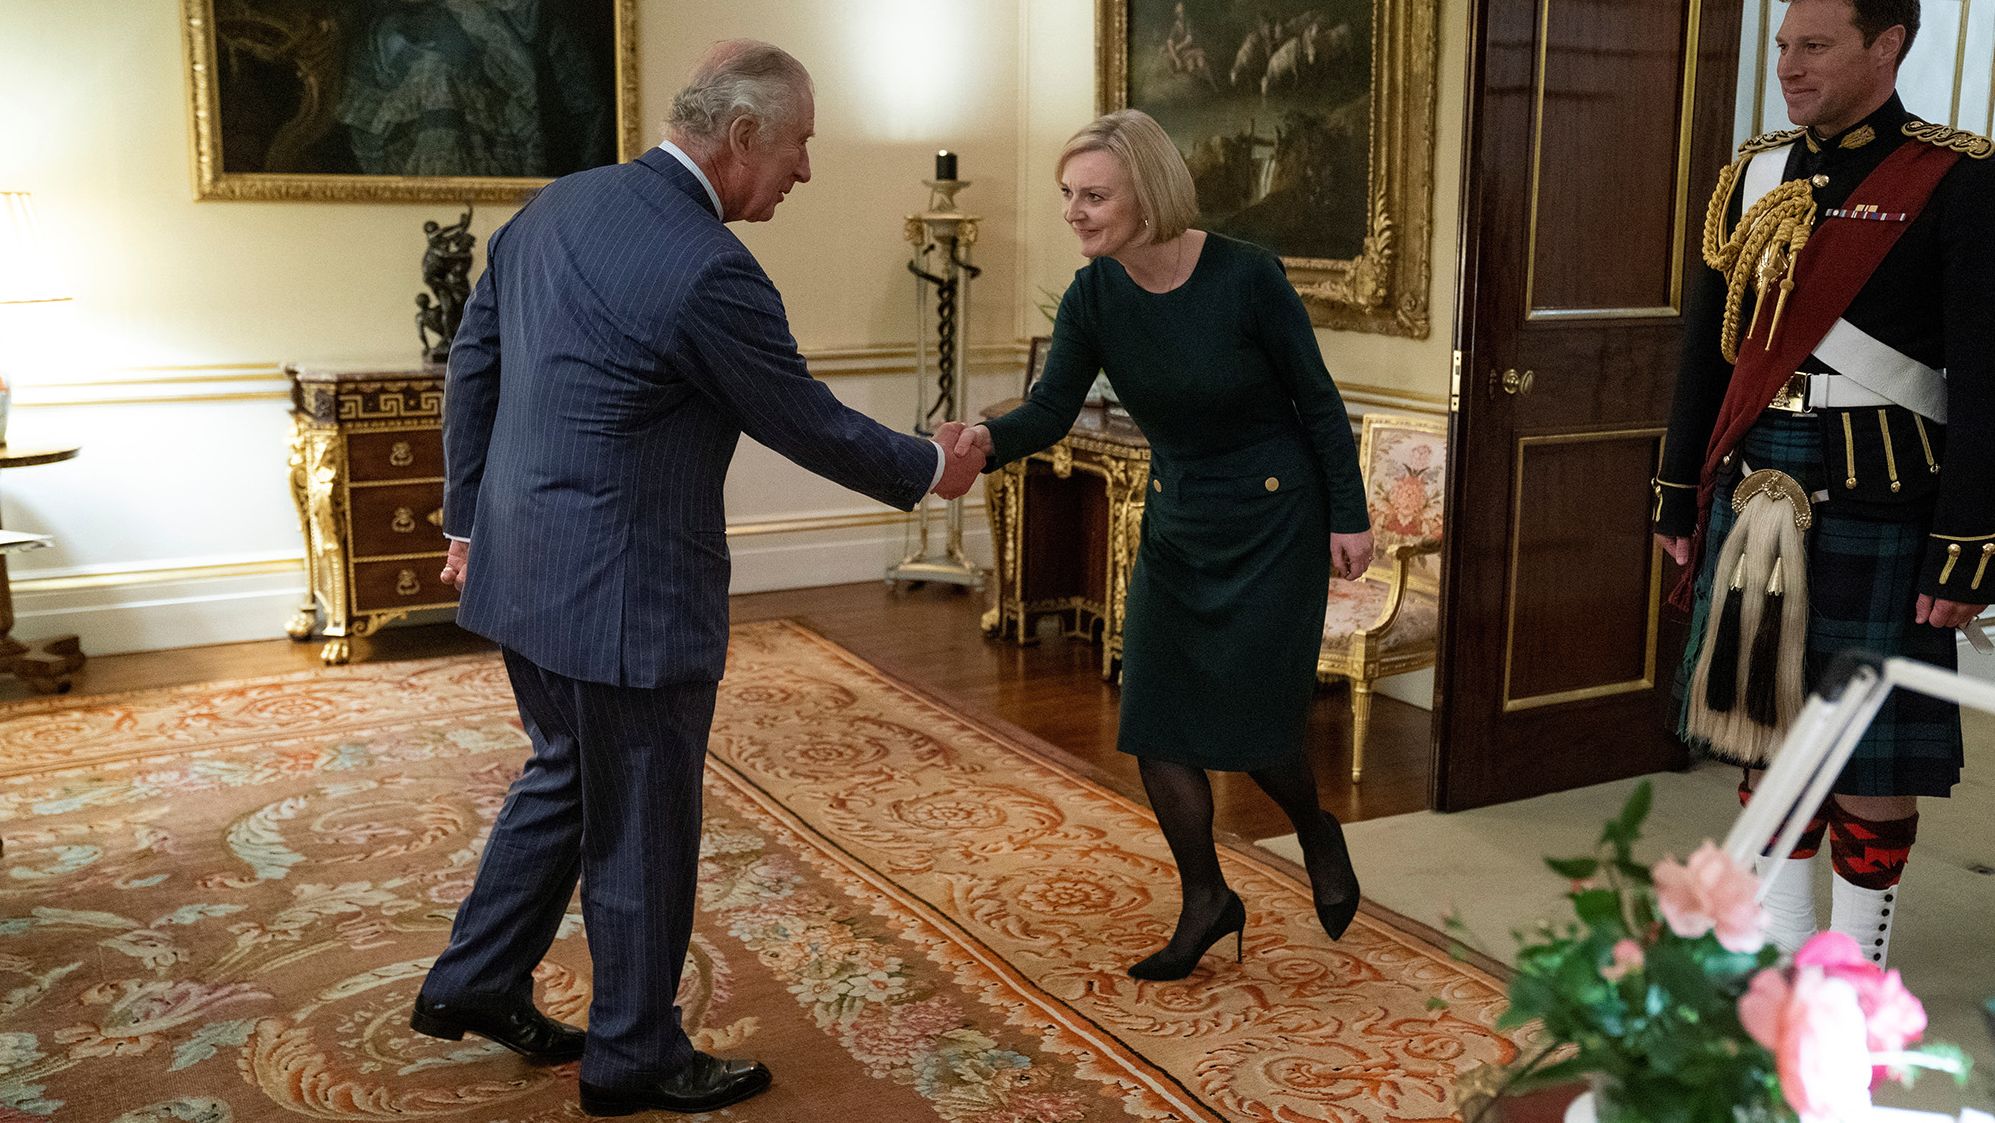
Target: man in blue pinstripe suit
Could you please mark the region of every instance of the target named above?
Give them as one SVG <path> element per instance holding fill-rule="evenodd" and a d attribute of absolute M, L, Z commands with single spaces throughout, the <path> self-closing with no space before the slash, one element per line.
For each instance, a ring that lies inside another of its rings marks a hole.
<path fill-rule="evenodd" d="M 549 185 L 489 239 L 488 263 L 451 349 L 445 412 L 447 475 L 444 529 L 452 540 L 443 579 L 462 589 L 459 623 L 501 645 L 533 753 L 499 813 L 472 889 L 415 1005 L 413 1028 L 450 1039 L 475 1032 L 542 1063 L 581 1058 L 581 1107 L 594 1116 L 650 1110 L 709 1111 L 763 1091 L 772 1078 L 759 1062 L 719 1060 L 693 1049 L 674 1002 L 694 918 L 704 752 L 727 643 L 729 566 L 721 485 L 742 432 L 814 472 L 904 510 L 928 491 L 961 495 L 982 467 L 982 456 L 954 457 L 956 425 L 932 442 L 895 433 L 843 406 L 805 370 L 772 283 L 724 222 L 768 220 L 791 187 L 808 180 L 814 112 L 810 77 L 796 60 L 771 45 L 741 40 L 715 45 L 674 100 L 666 142 L 630 163 L 571 174 Z M 531 973 L 555 937 L 578 879 L 596 983 L 586 1033 L 543 1016 L 533 1005 Z"/>

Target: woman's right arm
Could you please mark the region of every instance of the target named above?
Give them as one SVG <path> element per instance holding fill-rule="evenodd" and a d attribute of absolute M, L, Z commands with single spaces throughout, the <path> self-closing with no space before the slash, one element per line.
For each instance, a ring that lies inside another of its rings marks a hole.
<path fill-rule="evenodd" d="M 965 432 L 968 440 L 975 429 L 988 434 L 986 472 L 1051 446 L 1069 433 L 1085 399 L 1086 393 L 1102 367 L 1091 299 L 1082 290 L 1092 286 L 1078 273 L 1060 303 L 1044 371 L 1022 404 L 1005 414 Z"/>

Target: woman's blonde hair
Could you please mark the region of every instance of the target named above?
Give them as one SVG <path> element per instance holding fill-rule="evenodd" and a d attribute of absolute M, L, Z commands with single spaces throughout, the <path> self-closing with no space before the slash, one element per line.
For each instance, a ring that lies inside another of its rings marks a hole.
<path fill-rule="evenodd" d="M 1077 132 L 1064 146 L 1056 168 L 1056 179 L 1064 174 L 1065 165 L 1077 154 L 1098 150 L 1114 155 L 1130 173 L 1139 209 L 1154 242 L 1167 242 L 1184 233 L 1198 217 L 1197 192 L 1181 153 L 1162 127 L 1149 115 L 1137 109 L 1124 109 L 1101 116 Z"/>

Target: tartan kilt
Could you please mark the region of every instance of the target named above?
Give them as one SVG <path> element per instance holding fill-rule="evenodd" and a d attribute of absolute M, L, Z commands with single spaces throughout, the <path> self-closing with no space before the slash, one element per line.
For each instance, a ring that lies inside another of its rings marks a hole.
<path fill-rule="evenodd" d="M 1683 735 L 1691 675 L 1703 641 L 1719 552 L 1736 519 L 1729 500 L 1745 466 L 1780 469 L 1800 481 L 1811 495 L 1828 487 L 1831 500 L 1816 504 L 1814 525 L 1807 531 L 1809 607 L 1803 687 L 1810 694 L 1836 654 L 1856 647 L 1883 656 L 1906 656 L 1952 671 L 1957 667 L 1955 631 L 1913 623 L 1919 567 L 1927 536 L 1927 520 L 1892 522 L 1861 519 L 1839 512 L 1823 461 L 1819 418 L 1768 410 L 1748 433 L 1716 490 L 1690 623 L 1690 636 L 1676 682 L 1679 735 Z M 1899 688 L 1888 696 L 1832 790 L 1838 794 L 1947 796 L 1958 781 L 1963 755 L 1958 706 Z M 1686 735 L 1692 746 L 1713 757 L 1730 759 Z"/>

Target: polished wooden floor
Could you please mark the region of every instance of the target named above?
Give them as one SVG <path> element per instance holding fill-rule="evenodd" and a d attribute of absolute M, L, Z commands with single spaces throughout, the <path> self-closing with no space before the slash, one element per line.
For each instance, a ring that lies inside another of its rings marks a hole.
<path fill-rule="evenodd" d="M 1052 635 L 1027 648 L 983 637 L 978 627 L 983 599 L 957 587 L 933 586 L 895 592 L 878 582 L 737 596 L 732 607 L 737 622 L 790 617 L 881 668 L 968 713 L 1014 725 L 1057 747 L 1061 754 L 1122 791 L 1141 796 L 1135 760 L 1115 751 L 1116 690 L 1100 678 L 1098 648 Z M 1349 715 L 1347 690 L 1340 685 L 1321 691 L 1311 716 L 1310 747 L 1324 806 L 1348 821 L 1402 813 L 1426 807 L 1430 762 L 1428 713 L 1386 698 L 1376 700 L 1364 781 L 1355 787 L 1349 780 Z M 75 695 L 195 683 L 318 667 L 318 645 L 281 640 L 92 658 L 75 680 Z M 1273 803 L 1243 774 L 1214 773 L 1217 830 L 1254 840 L 1292 832 Z M 391 629 L 379 637 L 355 642 L 356 659 L 406 659 L 488 649 L 484 642 L 446 624 Z M 11 680 L 3 697 L 24 696 Z"/>

